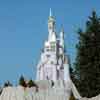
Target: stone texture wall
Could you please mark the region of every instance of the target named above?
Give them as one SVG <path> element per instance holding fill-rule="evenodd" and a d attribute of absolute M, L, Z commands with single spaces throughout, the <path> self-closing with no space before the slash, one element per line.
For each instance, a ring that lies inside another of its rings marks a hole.
<path fill-rule="evenodd" d="M 37 81 L 36 83 L 38 86 L 38 92 L 36 88 L 36 87 L 29 88 L 27 87 L 25 88 L 21 86 L 13 87 L 9 87 L 3 88 L 2 92 L 0 96 L 0 100 L 69 100 L 71 93 L 73 92 L 75 98 L 77 98 L 77 100 L 100 100 L 100 95 L 97 96 L 92 98 L 82 98 L 79 94 L 73 83 L 68 84 L 67 82 L 64 86 L 64 83 L 61 81 L 56 82 L 54 86 L 53 87 L 51 81 Z"/>
<path fill-rule="evenodd" d="M 10 87 L 4 88 L 2 93 L 0 97 L 0 100 L 69 100 L 69 99 L 65 93 L 64 92 L 63 90 L 57 91 L 59 90 L 54 90 L 52 89 L 48 91 L 49 90 L 43 91 L 45 90 L 41 91 L 43 90 L 36 92 L 36 90 L 33 86 L 33 88 L 24 88 L 20 86 L 16 87 Z M 67 97 L 68 99 L 66 99 Z"/>

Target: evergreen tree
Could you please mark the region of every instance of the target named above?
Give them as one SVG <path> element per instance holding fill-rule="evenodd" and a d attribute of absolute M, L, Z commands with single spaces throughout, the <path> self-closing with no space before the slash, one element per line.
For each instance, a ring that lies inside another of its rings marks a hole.
<path fill-rule="evenodd" d="M 21 76 L 19 80 L 19 85 L 24 86 L 22 87 L 26 87 L 27 86 L 25 80 L 23 76 Z"/>
<path fill-rule="evenodd" d="M 79 84 L 78 88 L 82 96 L 91 97 L 95 96 L 99 94 L 100 94 L 100 19 L 97 15 L 95 11 L 93 11 L 91 16 L 89 17 L 87 22 L 86 23 L 86 27 L 84 31 L 84 33 L 81 29 L 78 31 L 79 39 L 79 43 L 77 45 L 77 55 L 75 63 L 75 68 L 77 76 L 77 77 L 79 80 Z"/>
<path fill-rule="evenodd" d="M 4 87 L 8 87 L 13 85 L 8 81 L 4 83 Z"/>
<path fill-rule="evenodd" d="M 28 87 L 36 87 L 36 85 L 34 81 L 33 80 L 29 80 L 28 85 Z"/>
<path fill-rule="evenodd" d="M 36 92 L 38 92 L 38 86 L 33 80 L 29 80 L 28 84 L 27 84 L 29 88 L 34 87 L 36 88 Z"/>

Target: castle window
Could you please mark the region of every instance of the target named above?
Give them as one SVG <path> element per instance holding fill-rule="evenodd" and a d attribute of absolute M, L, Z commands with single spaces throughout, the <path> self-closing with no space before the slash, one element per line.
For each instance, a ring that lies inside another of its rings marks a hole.
<path fill-rule="evenodd" d="M 51 47 L 51 51 L 55 51 L 55 45 L 52 45 Z"/>
<path fill-rule="evenodd" d="M 49 58 L 51 56 L 49 55 L 45 55 Z"/>
<path fill-rule="evenodd" d="M 51 42 L 51 51 L 55 51 L 56 45 L 56 43 L 55 42 Z"/>
<path fill-rule="evenodd" d="M 52 62 L 51 60 L 51 64 L 54 64 L 53 60 Z"/>

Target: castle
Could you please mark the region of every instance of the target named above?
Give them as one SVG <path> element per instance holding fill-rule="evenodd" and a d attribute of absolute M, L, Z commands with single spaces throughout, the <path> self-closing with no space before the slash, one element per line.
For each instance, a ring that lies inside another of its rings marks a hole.
<path fill-rule="evenodd" d="M 51 8 L 50 10 L 50 14 L 48 20 L 48 30 L 49 36 L 48 34 L 48 39 L 49 40 L 45 41 L 44 46 L 44 48 L 41 54 L 41 57 L 37 67 L 37 80 L 54 80 L 52 81 L 61 80 L 65 80 L 65 81 L 69 80 L 70 77 L 69 72 L 69 66 L 68 59 L 65 54 L 64 39 L 64 31 L 62 28 L 60 34 L 60 38 L 58 38 L 55 30 L 55 20 L 53 16 L 52 15 Z"/>
<path fill-rule="evenodd" d="M 48 38 L 45 42 L 44 45 L 44 49 L 42 51 L 41 56 L 39 62 L 37 66 L 37 75 L 36 80 L 39 81 L 52 81 L 54 84 L 53 83 L 54 87 L 52 88 L 56 90 L 59 89 L 59 91 L 63 91 L 62 94 L 63 92 L 67 100 L 69 100 L 69 98 L 71 94 L 72 93 L 73 93 L 75 97 L 79 99 L 80 97 L 81 99 L 81 97 L 78 92 L 75 86 L 71 80 L 70 75 L 69 69 L 69 65 L 68 56 L 66 55 L 64 43 L 64 30 L 62 27 L 59 38 L 56 33 L 55 26 L 55 22 L 56 24 L 54 16 L 52 16 L 52 13 L 50 8 L 50 12 L 48 20 L 48 34 L 49 32 Z M 49 90 L 52 89 L 51 87 Z"/>
<path fill-rule="evenodd" d="M 41 56 L 39 62 L 37 66 L 37 76 L 35 82 L 38 88 L 38 91 L 36 91 L 36 87 L 30 87 L 32 88 L 26 87 L 25 88 L 21 86 L 13 87 L 11 87 L 3 88 L 2 93 L 0 96 L 0 100 L 52 100 L 69 100 L 70 97 L 72 93 L 76 99 L 81 100 L 81 97 L 72 81 L 71 80 L 69 70 L 69 65 L 68 58 L 65 53 L 64 38 L 64 30 L 62 29 L 60 33 L 60 37 L 58 39 L 55 29 L 55 20 L 53 16 L 52 17 L 51 8 L 50 10 L 50 14 L 48 20 L 48 32 L 49 34 L 48 39 L 44 44 L 44 48 L 41 54 Z"/>

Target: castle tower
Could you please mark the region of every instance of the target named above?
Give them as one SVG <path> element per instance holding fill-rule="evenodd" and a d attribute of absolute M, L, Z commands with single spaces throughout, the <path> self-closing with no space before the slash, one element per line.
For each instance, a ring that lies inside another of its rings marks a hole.
<path fill-rule="evenodd" d="M 56 37 L 55 26 L 55 22 L 56 24 L 54 17 L 52 15 L 51 8 L 50 10 L 50 14 L 48 20 L 48 40 L 46 40 L 44 44 L 44 48 L 41 54 L 41 57 L 39 62 L 37 66 L 37 80 L 54 80 L 52 81 L 61 80 L 67 80 L 68 78 L 65 78 L 65 75 L 69 76 L 67 77 L 71 76 L 69 74 L 69 70 L 68 61 L 66 64 L 65 61 L 64 42 L 64 32 L 63 28 L 61 29 L 60 36 L 59 38 Z M 67 68 L 64 68 L 65 67 Z"/>
<path fill-rule="evenodd" d="M 56 37 L 55 28 L 55 20 L 53 16 L 52 17 L 52 12 L 50 7 L 50 12 L 48 20 L 48 29 L 49 35 L 48 40 L 51 41 L 56 41 Z"/>

